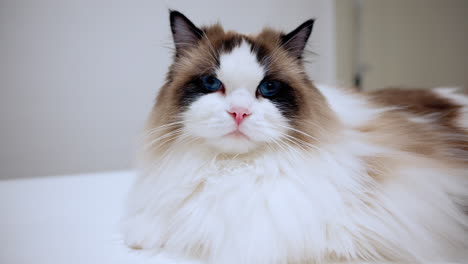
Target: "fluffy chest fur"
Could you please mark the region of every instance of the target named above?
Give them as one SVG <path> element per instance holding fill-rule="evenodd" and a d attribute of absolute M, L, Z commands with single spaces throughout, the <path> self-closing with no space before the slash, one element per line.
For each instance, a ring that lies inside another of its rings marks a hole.
<path fill-rule="evenodd" d="M 366 182 L 364 169 L 359 161 L 344 153 L 320 153 L 279 151 L 244 159 L 228 160 L 219 157 L 207 162 L 200 152 L 181 153 L 177 154 L 177 162 L 168 162 L 169 169 L 166 174 L 158 169 L 158 177 L 148 177 L 140 186 L 135 204 L 152 218 L 153 229 L 158 226 L 154 233 L 148 233 L 143 243 L 146 248 L 163 246 L 180 254 L 187 251 L 196 256 L 211 259 L 213 263 L 281 263 L 324 258 L 331 253 L 341 256 L 351 257 L 358 252 L 354 244 L 364 230 L 359 223 L 364 215 L 370 223 L 377 221 L 364 203 L 370 202 L 370 196 L 375 192 L 370 189 L 372 183 Z M 160 190 L 148 189 L 142 193 L 142 186 L 165 186 Z M 143 197 L 150 198 L 147 204 L 140 204 Z M 376 250 L 369 243 L 369 253 Z M 148 225 L 139 227 L 147 230 Z"/>

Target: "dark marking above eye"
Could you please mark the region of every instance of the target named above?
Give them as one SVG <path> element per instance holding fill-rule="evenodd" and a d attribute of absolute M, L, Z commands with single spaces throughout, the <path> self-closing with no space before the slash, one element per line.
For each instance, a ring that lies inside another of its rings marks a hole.
<path fill-rule="evenodd" d="M 256 55 L 257 60 L 262 66 L 267 67 L 268 61 L 265 59 L 269 56 L 269 52 L 267 48 L 260 44 L 249 40 L 248 41 L 251 46 L 251 52 Z"/>
<path fill-rule="evenodd" d="M 222 43 L 219 49 L 220 52 L 226 53 L 230 52 L 236 47 L 240 46 L 241 43 L 243 39 L 241 36 L 236 35 L 231 37 L 230 37 L 222 41 Z"/>

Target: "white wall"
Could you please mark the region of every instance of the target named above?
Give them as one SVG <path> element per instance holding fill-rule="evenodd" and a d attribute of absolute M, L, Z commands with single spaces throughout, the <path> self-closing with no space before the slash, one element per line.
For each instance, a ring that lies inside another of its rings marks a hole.
<path fill-rule="evenodd" d="M 138 134 L 153 102 L 157 88 L 161 85 L 170 60 L 169 48 L 172 44 L 168 24 L 168 8 L 179 9 L 198 24 L 220 21 L 228 28 L 244 32 L 256 32 L 266 25 L 289 31 L 311 16 L 318 18 L 311 40 L 310 48 L 319 55 L 311 58 L 314 63 L 310 69 L 313 79 L 331 81 L 335 79 L 334 61 L 334 22 L 333 1 L 322 0 L 258 1 L 172 1 L 168 4 L 154 0 L 126 1 L 96 0 L 1 0 L 0 5 L 0 159 L 0 178 L 27 177 L 107 170 L 127 169 L 131 166 Z"/>
<path fill-rule="evenodd" d="M 355 66 L 357 58 L 356 56 L 357 40 L 357 29 L 358 23 L 356 6 L 357 8 L 357 2 L 362 0 L 335 0 L 335 24 L 336 54 L 335 58 L 336 64 L 336 84 L 348 87 L 354 85 Z"/>

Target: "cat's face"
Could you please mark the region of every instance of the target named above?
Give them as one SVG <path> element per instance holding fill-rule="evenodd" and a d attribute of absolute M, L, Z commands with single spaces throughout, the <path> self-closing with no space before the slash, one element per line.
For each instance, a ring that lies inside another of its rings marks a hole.
<path fill-rule="evenodd" d="M 194 136 L 205 139 L 206 143 L 226 152 L 245 152 L 254 148 L 260 143 L 280 138 L 282 134 L 286 132 L 288 121 L 277 106 L 265 96 L 276 98 L 281 91 L 283 85 L 276 80 L 267 81 L 266 76 L 266 69 L 257 61 L 255 54 L 251 52 L 251 45 L 244 40 L 239 45 L 234 47 L 230 52 L 221 53 L 219 57 L 219 67 L 196 78 L 196 85 L 209 92 L 194 94 L 194 90 L 188 92 L 192 102 L 186 104 L 187 109 L 182 113 L 187 132 Z"/>
<path fill-rule="evenodd" d="M 267 29 L 255 36 L 248 36 L 225 31 L 218 25 L 200 29 L 180 13 L 173 11 L 171 15 L 171 26 L 176 49 L 175 60 L 169 71 L 167 82 L 161 90 L 151 117 L 150 130 L 157 130 L 161 125 L 167 128 L 160 131 L 163 136 L 178 138 L 179 142 L 185 140 L 196 139 L 220 152 L 229 153 L 243 153 L 251 151 L 261 146 L 279 146 L 298 142 L 294 139 L 302 138 L 311 141 L 304 138 L 306 123 L 314 119 L 318 121 L 326 117 L 322 113 L 326 103 L 320 93 L 314 87 L 305 74 L 302 62 L 302 54 L 312 29 L 313 20 L 307 21 L 289 34 L 285 34 Z"/>

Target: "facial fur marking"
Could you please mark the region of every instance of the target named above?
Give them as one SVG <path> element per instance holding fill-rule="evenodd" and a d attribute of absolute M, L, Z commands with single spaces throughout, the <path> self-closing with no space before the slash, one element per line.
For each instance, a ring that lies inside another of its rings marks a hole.
<path fill-rule="evenodd" d="M 249 42 L 251 46 L 251 52 L 255 54 L 256 54 L 257 61 L 263 66 L 263 67 L 268 68 L 268 60 L 270 52 L 268 50 L 264 45 L 255 42 L 249 41 Z"/>
<path fill-rule="evenodd" d="M 186 84 L 180 87 L 178 93 L 177 91 L 178 101 L 178 106 L 184 109 L 186 108 L 198 98 L 201 96 L 211 93 L 212 92 L 208 90 L 203 86 L 202 79 L 201 81 L 202 76 L 195 76 L 189 80 Z"/>
<path fill-rule="evenodd" d="M 263 78 L 265 70 L 257 61 L 255 55 L 251 51 L 250 45 L 246 41 L 241 41 L 240 45 L 236 47 L 229 52 L 223 53 L 220 56 L 220 64 L 217 73 L 218 78 L 225 84 L 228 93 L 236 89 L 247 89 L 254 95 L 258 85 Z"/>
<path fill-rule="evenodd" d="M 232 51 L 235 48 L 240 46 L 243 40 L 244 39 L 240 36 L 236 35 L 234 36 L 233 36 L 224 40 L 223 41 L 221 47 L 219 48 L 219 52 L 222 53 L 228 53 Z"/>
<path fill-rule="evenodd" d="M 225 85 L 228 93 L 236 89 L 247 89 L 251 94 L 255 95 L 259 94 L 257 90 L 263 81 L 275 81 L 275 75 L 268 75 L 264 66 L 259 61 L 259 56 L 257 52 L 267 52 L 264 50 L 255 48 L 249 41 L 242 41 L 239 46 L 235 48 L 230 52 L 221 54 L 220 59 L 220 67 L 217 74 L 220 79 Z M 281 81 L 280 84 L 281 88 L 277 94 L 267 99 L 274 103 L 283 114 L 289 118 L 293 118 L 299 109 L 299 105 L 296 93 L 293 88 Z"/>

